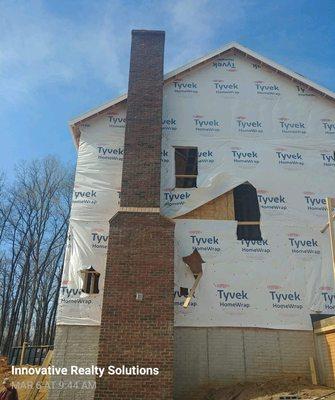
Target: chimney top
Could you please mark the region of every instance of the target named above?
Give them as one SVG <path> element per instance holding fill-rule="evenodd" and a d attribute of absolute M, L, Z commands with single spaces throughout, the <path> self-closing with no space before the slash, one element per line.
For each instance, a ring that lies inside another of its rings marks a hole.
<path fill-rule="evenodd" d="M 144 30 L 133 30 L 131 31 L 132 35 L 158 35 L 165 36 L 165 31 L 159 30 L 146 30 L 142 29 Z"/>

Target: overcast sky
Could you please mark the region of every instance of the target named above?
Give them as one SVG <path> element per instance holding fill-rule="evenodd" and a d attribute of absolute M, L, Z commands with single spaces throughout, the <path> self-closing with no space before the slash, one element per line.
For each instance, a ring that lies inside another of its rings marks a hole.
<path fill-rule="evenodd" d="M 75 162 L 76 153 L 67 125 L 68 120 L 125 92 L 127 85 L 131 29 L 158 29 L 166 31 L 165 68 L 166 72 L 232 41 L 236 41 L 334 91 L 335 90 L 335 0 L 177 0 L 173 1 L 109 0 L 48 0 L 30 1 L 0 0 L 0 128 L 2 143 L 0 147 L 0 167 L 10 178 L 15 163 L 23 159 L 39 158 L 49 154 L 58 155 L 62 160 Z"/>

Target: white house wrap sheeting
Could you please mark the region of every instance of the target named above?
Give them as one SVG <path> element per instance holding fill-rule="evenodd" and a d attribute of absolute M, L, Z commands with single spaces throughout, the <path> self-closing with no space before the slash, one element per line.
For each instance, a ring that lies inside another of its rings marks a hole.
<path fill-rule="evenodd" d="M 310 313 L 321 311 L 332 313 L 335 308 L 333 289 L 329 285 L 332 281 L 331 259 L 328 250 L 328 238 L 317 230 L 299 226 L 278 226 L 267 222 L 262 225 L 262 241 L 235 240 L 236 222 L 212 221 L 178 220 L 176 226 L 176 252 L 175 256 L 176 272 L 175 302 L 176 310 L 176 326 L 228 326 L 297 329 L 311 329 Z M 205 262 L 201 279 L 194 298 L 186 310 L 182 306 L 185 298 L 180 296 L 180 287 L 189 288 L 193 285 L 194 279 L 188 268 L 184 264 L 181 257 L 192 252 L 194 248 L 197 248 Z"/>
<path fill-rule="evenodd" d="M 161 211 L 168 217 L 181 216 L 246 181 L 251 182 L 257 190 L 261 214 L 262 242 L 237 241 L 235 221 L 176 220 L 175 247 L 175 324 L 179 326 L 244 326 L 291 329 L 311 329 L 309 314 L 319 311 L 332 314 L 335 304 L 335 293 L 328 233 L 321 234 L 320 230 L 327 220 L 325 196 L 335 197 L 335 110 L 333 102 L 254 61 L 233 53 L 228 53 L 164 85 L 163 118 Z M 120 192 L 126 107 L 116 104 L 113 112 L 90 120 L 80 127 L 81 134 L 68 242 L 58 315 L 58 324 L 99 325 L 100 321 L 108 234 L 108 221 L 117 211 Z M 175 189 L 174 146 L 197 146 L 199 174 L 197 179 L 198 189 Z M 185 297 L 180 297 L 180 287 L 191 287 L 194 279 L 181 258 L 190 254 L 196 246 L 204 259 L 204 273 L 194 299 L 186 311 L 181 305 Z M 81 271 L 92 267 L 100 273 L 98 294 L 89 295 L 81 292 L 83 281 Z"/>

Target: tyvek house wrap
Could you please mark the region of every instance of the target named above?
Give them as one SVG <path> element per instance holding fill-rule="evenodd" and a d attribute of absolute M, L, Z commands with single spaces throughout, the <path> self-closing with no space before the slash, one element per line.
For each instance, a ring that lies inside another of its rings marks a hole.
<path fill-rule="evenodd" d="M 176 220 L 175 245 L 175 326 L 244 326 L 291 329 L 311 329 L 309 313 L 319 312 L 332 313 L 335 307 L 334 283 L 328 235 L 319 233 L 327 218 L 325 196 L 334 196 L 335 160 L 335 104 L 310 89 L 299 85 L 261 65 L 233 53 L 228 53 L 164 85 L 163 118 L 161 212 L 171 218 L 182 215 L 247 181 L 256 186 L 261 214 L 262 241 L 236 241 L 236 221 Z M 120 192 L 126 108 L 117 104 L 111 113 L 91 119 L 80 127 L 81 133 L 69 233 L 58 312 L 58 324 L 99 325 L 100 321 L 108 235 L 108 221 L 117 212 Z M 174 146 L 198 146 L 198 168 L 197 189 L 175 189 Z M 184 298 L 180 294 L 180 287 L 190 288 L 194 278 L 181 258 L 193 252 L 194 247 L 198 249 L 205 261 L 204 272 L 194 299 L 186 311 L 182 306 Z M 89 295 L 81 292 L 83 282 L 81 270 L 92 267 L 100 273 L 99 294 Z"/>

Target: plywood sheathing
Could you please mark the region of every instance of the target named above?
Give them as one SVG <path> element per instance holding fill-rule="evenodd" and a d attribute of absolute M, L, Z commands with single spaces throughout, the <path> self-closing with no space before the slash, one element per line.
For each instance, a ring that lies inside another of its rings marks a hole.
<path fill-rule="evenodd" d="M 233 191 L 231 190 L 210 201 L 182 216 L 176 217 L 176 219 L 197 219 L 220 220 L 235 220 L 234 203 Z"/>

